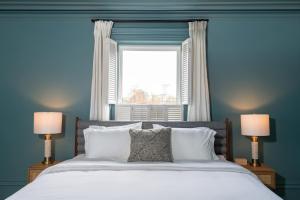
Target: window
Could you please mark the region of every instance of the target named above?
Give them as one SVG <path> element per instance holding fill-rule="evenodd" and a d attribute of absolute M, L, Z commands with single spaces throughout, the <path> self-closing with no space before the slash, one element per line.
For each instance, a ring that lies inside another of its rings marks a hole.
<path fill-rule="evenodd" d="M 121 46 L 119 50 L 120 54 L 119 64 L 120 68 L 119 102 L 122 104 L 147 105 L 160 105 L 177 104 L 180 102 L 178 74 L 180 47 L 176 46 Z"/>
<path fill-rule="evenodd" d="M 109 39 L 107 43 L 110 46 L 107 59 L 103 60 L 108 63 L 108 103 L 115 105 L 111 110 L 111 116 L 115 116 L 114 120 L 132 120 L 137 121 L 141 120 L 148 121 L 178 121 L 183 120 L 183 109 L 187 110 L 190 98 L 191 78 L 190 80 L 191 72 L 190 68 L 191 62 L 191 56 L 190 52 L 191 46 L 190 39 L 186 39 L 181 46 L 120 46 L 117 49 L 117 43 Z"/>
<path fill-rule="evenodd" d="M 168 121 L 177 121 L 182 120 L 182 108 L 180 98 L 180 74 L 181 46 L 119 46 L 119 72 L 118 103 L 116 106 L 116 120 L 150 120 L 157 121 L 161 120 Z"/>

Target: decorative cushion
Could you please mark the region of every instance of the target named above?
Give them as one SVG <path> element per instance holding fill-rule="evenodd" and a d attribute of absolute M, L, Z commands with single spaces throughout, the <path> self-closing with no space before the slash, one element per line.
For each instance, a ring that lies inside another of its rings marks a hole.
<path fill-rule="evenodd" d="M 130 129 L 129 132 L 131 139 L 131 146 L 130 155 L 128 159 L 128 162 L 144 161 L 171 162 L 173 161 L 172 157 L 171 148 L 171 128 L 163 128 L 161 129 L 145 129 L 147 130 L 139 129 Z"/>

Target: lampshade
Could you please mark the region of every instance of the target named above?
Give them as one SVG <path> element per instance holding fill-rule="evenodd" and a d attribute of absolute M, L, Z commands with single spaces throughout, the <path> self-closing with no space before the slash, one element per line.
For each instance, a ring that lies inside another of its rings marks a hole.
<path fill-rule="evenodd" d="M 37 134 L 54 134 L 61 133 L 62 129 L 62 113 L 60 112 L 35 112 L 34 115 L 34 133 Z"/>
<path fill-rule="evenodd" d="M 241 131 L 242 135 L 249 136 L 269 136 L 270 134 L 269 119 L 269 115 L 267 114 L 248 114 L 244 115 L 241 115 Z"/>

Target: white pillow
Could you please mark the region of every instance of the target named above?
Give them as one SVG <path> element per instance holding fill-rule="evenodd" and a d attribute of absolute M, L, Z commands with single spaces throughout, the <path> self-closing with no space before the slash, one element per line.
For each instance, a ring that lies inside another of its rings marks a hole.
<path fill-rule="evenodd" d="M 130 151 L 130 140 L 129 129 L 142 129 L 142 122 L 135 123 L 121 126 L 114 126 L 108 127 L 102 126 L 92 125 L 87 128 L 83 130 L 84 134 L 85 143 L 85 147 L 86 157 L 91 158 L 96 158 L 106 160 L 127 161 Z M 116 144 L 113 139 L 114 137 L 117 143 L 122 143 L 118 150 L 121 151 L 122 156 L 116 154 L 116 149 L 105 147 L 108 146 L 115 147 Z M 103 134 L 109 134 L 112 133 L 119 133 L 111 136 L 103 136 Z M 117 136 L 123 134 L 119 138 Z M 103 155 L 107 153 L 107 157 Z M 100 142 L 93 142 L 96 141 L 100 140 Z M 102 144 L 104 140 L 106 143 Z M 101 134 L 98 137 L 97 134 Z M 103 148 L 107 150 L 103 151 Z M 110 154 L 109 151 L 113 151 Z M 113 156 L 110 159 L 109 156 Z"/>
<path fill-rule="evenodd" d="M 224 155 L 218 155 L 216 156 L 220 159 L 218 160 L 226 161 L 226 159 Z"/>
<path fill-rule="evenodd" d="M 171 140 L 172 146 L 172 152 L 174 161 L 191 161 L 212 160 L 219 160 L 215 153 L 214 148 L 214 143 L 216 131 L 205 127 L 199 127 L 195 128 L 172 128 Z M 163 126 L 157 124 L 153 124 L 153 128 L 162 128 Z"/>
<path fill-rule="evenodd" d="M 85 146 L 85 152 L 87 158 L 96 158 L 101 160 L 110 161 L 115 161 L 126 162 L 129 156 L 130 152 L 130 140 L 129 129 L 123 129 L 100 129 L 92 131 L 88 131 L 84 130 Z"/>
<path fill-rule="evenodd" d="M 89 126 L 89 128 L 94 129 L 117 129 L 122 128 L 131 129 L 129 128 L 136 129 L 141 129 L 142 127 L 142 122 L 137 122 L 139 123 L 127 124 L 129 125 L 116 126 L 112 126 L 108 127 L 104 126 L 92 125 Z"/>

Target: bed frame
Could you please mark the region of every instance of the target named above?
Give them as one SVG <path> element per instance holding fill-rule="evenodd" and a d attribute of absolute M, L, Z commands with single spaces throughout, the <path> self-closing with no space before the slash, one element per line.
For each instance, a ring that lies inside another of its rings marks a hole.
<path fill-rule="evenodd" d="M 152 128 L 152 124 L 158 124 L 174 128 L 184 128 L 203 127 L 207 127 L 215 130 L 217 133 L 215 136 L 215 151 L 217 155 L 223 155 L 227 160 L 232 161 L 232 155 L 231 148 L 232 144 L 231 137 L 231 123 L 227 118 L 224 122 L 220 122 L 216 121 L 206 122 L 195 121 L 191 122 L 175 122 L 147 121 L 143 122 L 142 127 L 143 129 L 147 129 Z M 108 126 L 117 126 L 130 124 L 136 122 L 130 121 L 92 121 L 90 120 L 86 121 L 82 120 L 77 117 L 76 119 L 75 138 L 75 156 L 81 154 L 85 152 L 84 147 L 84 143 L 85 143 L 83 134 L 83 130 L 87 128 L 91 125 Z"/>

